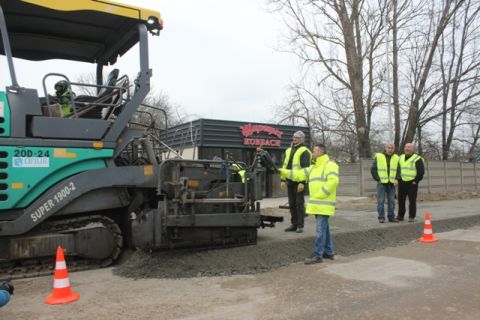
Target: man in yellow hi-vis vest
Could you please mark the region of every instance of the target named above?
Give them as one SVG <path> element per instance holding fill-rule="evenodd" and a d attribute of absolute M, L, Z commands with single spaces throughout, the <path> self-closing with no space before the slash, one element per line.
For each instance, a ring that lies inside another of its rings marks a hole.
<path fill-rule="evenodd" d="M 399 165 L 397 177 L 399 180 L 399 186 L 398 197 L 399 207 L 397 219 L 399 221 L 403 221 L 406 211 L 405 203 L 407 196 L 409 201 L 409 222 L 414 222 L 416 215 L 416 201 L 419 182 L 423 179 L 424 173 L 424 162 L 422 157 L 415 153 L 415 149 L 413 143 L 407 143 L 404 148 L 404 154 L 401 155 L 399 161 Z"/>
<path fill-rule="evenodd" d="M 335 214 L 336 191 L 339 181 L 339 173 L 338 166 L 333 160 L 332 162 L 327 154 L 325 145 L 316 142 L 313 149 L 313 156 L 315 163 L 308 168 L 294 170 L 280 169 L 280 175 L 285 176 L 292 175 L 298 179 L 303 180 L 308 180 L 309 185 L 309 199 L 307 203 L 306 213 L 310 215 L 315 215 L 317 236 L 314 246 L 314 251 L 313 255 L 305 260 L 305 264 L 311 264 L 323 262 L 323 258 L 334 260 L 334 251 L 332 238 L 329 229 L 329 217 Z"/>
<path fill-rule="evenodd" d="M 303 232 L 305 209 L 304 191 L 306 180 L 293 176 L 293 170 L 292 174 L 281 178 L 281 189 L 283 190 L 287 189 L 288 198 L 291 217 L 291 225 L 284 231 L 302 233 Z M 305 135 L 302 131 L 296 131 L 293 136 L 291 146 L 286 150 L 284 162 L 282 168 L 285 169 L 294 170 L 308 168 L 311 164 L 312 155 L 310 150 L 304 145 Z"/>
<path fill-rule="evenodd" d="M 385 212 L 384 208 L 385 198 L 387 198 L 388 214 L 388 218 L 389 222 L 398 222 L 395 218 L 394 210 L 395 208 L 395 191 L 398 164 L 399 159 L 398 155 L 394 154 L 395 148 L 395 144 L 387 144 L 383 153 L 376 153 L 371 169 L 371 174 L 374 180 L 377 181 L 377 204 L 378 220 L 381 224 L 385 222 Z"/>

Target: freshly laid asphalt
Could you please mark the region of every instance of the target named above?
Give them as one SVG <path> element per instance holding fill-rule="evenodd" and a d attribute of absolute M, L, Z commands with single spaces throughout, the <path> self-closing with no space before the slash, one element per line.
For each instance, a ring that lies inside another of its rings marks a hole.
<path fill-rule="evenodd" d="M 245 274 L 254 274 L 267 271 L 301 261 L 312 254 L 315 237 L 315 218 L 310 216 L 305 219 L 304 233 L 287 232 L 283 230 L 289 226 L 289 210 L 278 208 L 287 204 L 287 198 L 262 199 L 262 211 L 279 216 L 284 216 L 285 222 L 276 224 L 275 228 L 267 228 L 258 230 L 258 240 L 256 245 L 233 248 L 201 251 L 197 250 L 153 252 L 149 253 L 138 251 L 127 257 L 115 268 L 114 273 L 120 276 L 132 278 L 177 278 Z M 469 228 L 480 224 L 480 198 L 423 202 L 418 203 L 417 217 L 416 222 L 378 223 L 375 204 L 370 207 L 369 203 L 356 206 L 355 202 L 365 200 L 360 198 L 338 197 L 339 207 L 351 207 L 347 209 L 338 209 L 336 215 L 329 220 L 336 256 L 345 256 L 402 245 L 416 240 L 422 236 L 424 227 L 423 216 L 427 210 L 431 215 L 433 233 Z"/>

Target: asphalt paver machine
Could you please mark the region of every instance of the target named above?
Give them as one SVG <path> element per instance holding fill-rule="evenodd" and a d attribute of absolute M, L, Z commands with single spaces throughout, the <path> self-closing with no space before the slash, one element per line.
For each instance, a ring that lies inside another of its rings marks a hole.
<path fill-rule="evenodd" d="M 256 243 L 258 227 L 273 221 L 260 216 L 258 201 L 261 197 L 258 168 L 263 159 L 247 167 L 227 160 L 161 159 L 158 132 L 132 125 L 132 119 L 149 92 L 152 72 L 149 65 L 148 42 L 150 37 L 159 35 L 163 23 L 158 12 L 110 1 L 82 0 L 70 1 L 56 0 L 0 0 L 0 28 L 2 40 L 0 51 L 8 68 L 2 68 L 2 77 L 10 77 L 11 84 L 0 92 L 0 265 L 7 266 L 26 264 L 53 256 L 58 245 L 65 247 L 67 256 L 92 261 L 105 267 L 115 261 L 124 247 L 132 246 L 145 249 L 244 245 Z M 15 73 L 14 58 L 38 61 L 57 59 L 80 62 L 96 71 L 96 85 L 71 82 L 64 70 L 53 70 L 43 78 L 43 92 L 21 86 Z M 93 87 L 96 94 L 70 97 L 72 102 L 70 115 L 61 114 L 49 98 L 46 85 L 48 77 L 59 77 L 67 81 L 69 88 L 82 85 Z M 138 52 L 139 72 L 133 81 L 114 68 L 104 83 L 104 67 L 116 65 L 118 59 L 131 49 Z"/>

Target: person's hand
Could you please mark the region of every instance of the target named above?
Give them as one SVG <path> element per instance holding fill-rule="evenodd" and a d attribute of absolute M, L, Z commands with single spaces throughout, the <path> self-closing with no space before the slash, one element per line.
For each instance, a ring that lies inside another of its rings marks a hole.
<path fill-rule="evenodd" d="M 13 295 L 14 291 L 14 287 L 13 284 L 10 283 L 12 282 L 6 281 L 0 285 L 0 290 L 4 290 L 8 292 L 9 292 L 10 295 Z"/>
<path fill-rule="evenodd" d="M 287 188 L 286 182 L 284 181 L 282 181 L 280 187 L 282 191 L 285 191 Z"/>
<path fill-rule="evenodd" d="M 299 192 L 303 192 L 305 187 L 303 183 L 299 183 L 297 187 L 297 191 Z"/>
<path fill-rule="evenodd" d="M 411 183 L 414 185 L 416 185 L 416 182 L 414 181 Z"/>
<path fill-rule="evenodd" d="M 394 184 L 393 182 L 394 186 L 398 186 L 398 180 L 394 180 Z"/>

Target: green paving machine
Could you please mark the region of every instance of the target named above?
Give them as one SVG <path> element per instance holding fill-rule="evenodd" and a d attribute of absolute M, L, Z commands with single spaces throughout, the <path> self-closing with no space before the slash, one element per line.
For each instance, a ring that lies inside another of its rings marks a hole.
<path fill-rule="evenodd" d="M 266 157 L 248 166 L 228 160 L 206 160 L 162 159 L 159 131 L 152 124 L 136 125 L 132 121 L 149 92 L 152 70 L 149 66 L 148 37 L 159 35 L 163 23 L 158 12 L 104 0 L 78 0 L 74 1 L 52 0 L 0 0 L 0 28 L 2 40 L 0 54 L 4 55 L 11 82 L 0 94 L 0 265 L 9 268 L 31 264 L 53 256 L 58 245 L 64 247 L 70 259 L 87 260 L 105 266 L 115 261 L 126 246 L 146 249 L 245 245 L 256 243 L 258 226 L 273 225 L 275 218 L 260 216 L 259 211 L 260 188 L 258 168 L 269 161 Z M 96 85 L 71 82 L 63 70 L 54 70 L 43 77 L 43 92 L 23 87 L 18 83 L 13 58 L 37 61 L 60 59 L 85 63 L 86 68 L 92 66 L 96 73 Z M 118 59 L 135 46 L 138 51 L 139 73 L 133 81 L 114 68 L 104 82 L 104 67 L 116 65 Z M 51 77 L 65 80 L 69 89 L 70 112 L 66 113 L 48 92 L 46 84 Z M 92 87 L 95 94 L 74 96 L 75 87 Z M 2 77 L 8 78 L 6 70 L 2 68 Z"/>

